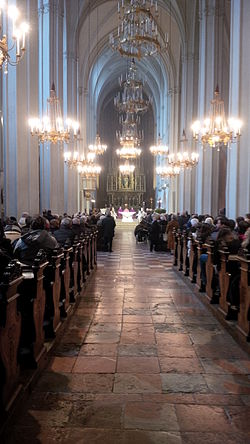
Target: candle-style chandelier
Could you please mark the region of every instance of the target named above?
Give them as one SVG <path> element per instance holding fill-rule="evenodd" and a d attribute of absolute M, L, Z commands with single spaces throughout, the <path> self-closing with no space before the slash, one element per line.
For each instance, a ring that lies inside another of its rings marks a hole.
<path fill-rule="evenodd" d="M 7 35 L 3 34 L 0 40 L 0 69 L 4 68 L 4 73 L 7 74 L 8 72 L 8 64 L 12 66 L 16 66 L 20 61 L 23 56 L 25 51 L 26 41 L 26 35 L 29 29 L 29 25 L 24 22 L 19 25 L 17 23 L 19 16 L 19 10 L 13 5 L 8 6 L 10 7 L 5 6 L 5 2 L 2 0 L 0 2 L 0 31 L 2 34 L 2 16 L 3 12 L 6 12 L 10 21 L 12 22 L 12 41 L 9 42 L 7 39 Z M 11 59 L 13 50 L 14 58 Z"/>
<path fill-rule="evenodd" d="M 97 133 L 96 137 L 95 142 L 94 144 L 89 145 L 89 151 L 95 153 L 97 155 L 102 155 L 107 149 L 107 145 L 101 143 L 100 135 Z"/>
<path fill-rule="evenodd" d="M 199 158 L 199 154 L 196 152 L 189 152 L 188 145 L 188 141 L 185 130 L 183 130 L 182 137 L 180 141 L 180 144 L 182 144 L 182 150 L 176 153 L 172 153 L 168 155 L 168 161 L 171 166 L 176 167 L 180 167 L 181 170 L 186 169 L 190 169 L 198 164 Z"/>
<path fill-rule="evenodd" d="M 117 138 L 120 142 L 121 147 L 122 146 L 127 146 L 129 147 L 140 146 L 141 143 L 143 139 L 143 131 L 142 131 L 138 129 L 138 125 L 140 121 L 139 115 L 132 113 L 127 112 L 124 121 L 122 117 L 121 118 L 122 129 L 117 131 L 116 134 Z"/>
<path fill-rule="evenodd" d="M 172 178 L 178 176 L 180 172 L 180 167 L 174 166 L 159 166 L 157 167 L 156 168 L 156 174 L 160 175 L 161 177 L 168 178 Z"/>
<path fill-rule="evenodd" d="M 50 96 L 47 100 L 47 106 L 46 115 L 42 119 L 36 118 L 29 118 L 29 124 L 32 137 L 33 135 L 38 136 L 39 142 L 42 143 L 49 142 L 53 144 L 59 143 L 69 143 L 72 135 L 76 140 L 79 128 L 79 123 L 70 119 L 66 119 L 66 124 L 64 124 L 61 112 L 60 100 L 56 95 L 55 86 L 53 82 L 50 92 Z"/>
<path fill-rule="evenodd" d="M 147 111 L 151 100 L 144 99 L 143 94 L 143 82 L 137 79 L 137 71 L 134 59 L 132 59 L 130 63 L 129 70 L 125 80 L 122 80 L 122 76 L 119 80 L 122 91 L 118 93 L 114 100 L 114 104 L 117 109 L 119 113 L 143 113 Z"/>
<path fill-rule="evenodd" d="M 191 128 L 193 132 L 193 136 L 196 141 L 200 141 L 204 145 L 208 145 L 215 148 L 220 149 L 220 146 L 226 146 L 230 143 L 234 142 L 240 137 L 241 133 L 241 129 L 242 123 L 240 119 L 230 118 L 226 119 L 224 107 L 224 101 L 220 97 L 219 89 L 217 85 L 214 95 L 214 99 L 210 103 L 210 108 L 209 117 L 204 120 L 204 122 L 196 121 L 192 124 Z"/>
<path fill-rule="evenodd" d="M 134 172 L 135 168 L 135 166 L 131 164 L 130 164 L 127 162 L 124 163 L 126 164 L 121 164 L 119 167 L 120 172 L 124 175 L 128 175 Z"/>
<path fill-rule="evenodd" d="M 132 146 L 124 146 L 116 150 L 116 153 L 119 157 L 127 159 L 134 159 L 140 156 L 141 154 L 141 149 L 131 145 Z"/>
<path fill-rule="evenodd" d="M 161 138 L 159 133 L 157 144 L 150 147 L 150 152 L 155 156 L 160 155 L 160 156 L 168 154 L 168 146 L 163 144 Z"/>
<path fill-rule="evenodd" d="M 78 171 L 83 178 L 96 178 L 100 175 L 101 171 L 101 167 L 95 163 L 94 164 L 95 157 L 95 153 L 92 152 L 88 152 L 86 160 L 85 158 L 80 162 L 79 162 L 77 167 Z"/>
<path fill-rule="evenodd" d="M 110 33 L 110 45 L 113 50 L 117 50 L 121 55 L 140 59 L 145 56 L 150 56 L 156 53 L 160 50 L 160 46 L 157 26 L 155 18 L 158 14 L 158 4 L 156 0 L 118 0 L 118 26 L 117 35 Z"/>
<path fill-rule="evenodd" d="M 84 163 L 85 157 L 83 154 L 81 156 L 78 151 L 72 151 L 74 152 L 68 151 L 64 153 L 64 161 L 70 168 L 77 167 L 77 166 L 82 164 L 83 161 Z"/>

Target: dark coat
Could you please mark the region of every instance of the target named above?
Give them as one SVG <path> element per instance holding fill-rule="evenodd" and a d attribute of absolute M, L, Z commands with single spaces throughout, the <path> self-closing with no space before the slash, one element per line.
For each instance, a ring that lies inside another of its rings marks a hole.
<path fill-rule="evenodd" d="M 45 230 L 33 230 L 26 234 L 21 237 L 17 242 L 14 249 L 14 256 L 24 263 L 30 265 L 32 264 L 40 249 L 43 249 L 45 252 L 53 250 L 59 246 L 55 238 L 49 233 Z"/>
<path fill-rule="evenodd" d="M 64 245 L 66 242 L 66 240 L 68 244 L 72 245 L 74 240 L 75 235 L 73 231 L 71 229 L 61 226 L 60 229 L 59 229 L 54 232 L 54 236 L 59 244 L 60 246 L 64 246 Z"/>
<path fill-rule="evenodd" d="M 155 243 L 159 242 L 159 237 L 161 232 L 161 228 L 160 224 L 156 219 L 152 224 L 151 228 L 151 232 L 150 237 L 151 241 Z"/>
<path fill-rule="evenodd" d="M 109 239 L 114 237 L 114 231 L 116 224 L 114 218 L 110 215 L 111 216 L 106 216 L 102 221 L 103 232 L 104 238 L 109 238 Z"/>

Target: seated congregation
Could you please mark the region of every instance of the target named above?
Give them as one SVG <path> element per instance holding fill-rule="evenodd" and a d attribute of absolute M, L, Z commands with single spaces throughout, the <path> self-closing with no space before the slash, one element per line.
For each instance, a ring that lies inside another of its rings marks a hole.
<path fill-rule="evenodd" d="M 31 217 L 24 212 L 18 223 L 13 216 L 0 221 L 0 373 L 0 427 L 14 404 L 16 398 L 33 378 L 33 374 L 39 373 L 45 365 L 49 348 L 47 344 L 52 344 L 62 332 L 67 319 L 71 317 L 80 299 L 80 295 L 85 294 L 86 283 L 94 270 L 97 262 L 97 230 L 94 217 L 77 214 L 70 218 L 66 213 L 61 217 L 47 212 L 40 216 Z"/>

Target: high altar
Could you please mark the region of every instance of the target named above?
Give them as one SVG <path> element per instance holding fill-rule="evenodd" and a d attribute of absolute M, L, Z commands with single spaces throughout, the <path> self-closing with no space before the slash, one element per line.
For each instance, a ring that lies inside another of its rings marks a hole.
<path fill-rule="evenodd" d="M 107 192 L 108 202 L 112 203 L 116 207 L 125 206 L 126 204 L 129 208 L 133 207 L 135 208 L 141 206 L 144 200 L 144 196 L 146 191 L 146 181 L 143 167 L 140 158 L 133 162 L 135 163 L 136 167 L 134 172 L 127 175 L 124 175 L 120 173 L 117 162 L 114 160 L 110 166 L 109 171 L 107 177 Z"/>

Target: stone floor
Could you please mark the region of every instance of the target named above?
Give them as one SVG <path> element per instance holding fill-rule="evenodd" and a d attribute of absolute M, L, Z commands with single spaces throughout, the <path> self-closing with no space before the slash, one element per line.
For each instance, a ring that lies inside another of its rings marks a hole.
<path fill-rule="evenodd" d="M 172 269 L 172 257 L 165 253 L 150 253 L 147 245 L 135 243 L 132 226 L 120 224 L 117 229 L 112 253 L 98 253 L 98 269 L 87 289 L 65 335 L 55 351 L 48 368 L 43 373 L 27 404 L 23 406 L 23 412 L 9 433 L 8 443 L 27 443 L 146 444 L 181 444 L 250 443 L 250 359 Z"/>

